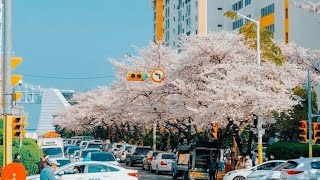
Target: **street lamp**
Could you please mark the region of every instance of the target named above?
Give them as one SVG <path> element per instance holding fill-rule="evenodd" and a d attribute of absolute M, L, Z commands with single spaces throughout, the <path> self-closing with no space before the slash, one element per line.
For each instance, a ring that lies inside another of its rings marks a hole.
<path fill-rule="evenodd" d="M 260 42 L 260 22 L 251 18 L 248 17 L 237 12 L 236 13 L 237 15 L 253 22 L 257 25 L 257 64 L 259 68 L 261 65 L 261 57 Z"/>
<path fill-rule="evenodd" d="M 237 12 L 233 12 L 231 13 L 236 13 L 236 15 L 253 22 L 256 24 L 257 28 L 257 65 L 259 69 L 261 66 L 261 56 L 260 39 L 260 22 L 258 21 L 241 14 Z M 257 126 L 258 136 L 258 162 L 260 165 L 263 161 L 262 154 L 262 124 L 261 117 L 260 119 L 258 115 L 258 122 Z M 259 80 L 260 79 L 260 75 L 258 75 Z M 258 73 L 260 73 L 259 71 Z"/>

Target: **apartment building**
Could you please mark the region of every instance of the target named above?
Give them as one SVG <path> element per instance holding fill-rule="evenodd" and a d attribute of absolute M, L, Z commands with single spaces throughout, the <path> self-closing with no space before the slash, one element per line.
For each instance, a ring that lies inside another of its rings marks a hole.
<path fill-rule="evenodd" d="M 236 31 L 249 21 L 242 18 L 231 20 L 223 15 L 225 11 L 234 11 L 251 18 L 260 21 L 261 28 L 265 28 L 273 32 L 275 40 L 286 42 L 294 42 L 308 48 L 315 49 L 320 49 L 320 42 L 314 38 L 320 33 L 320 16 L 317 14 L 313 14 L 297 8 L 293 4 L 294 0 L 153 0 L 154 14 L 154 41 L 162 41 L 165 45 L 176 48 L 178 47 L 178 37 L 182 34 L 190 35 L 193 34 L 206 34 L 209 32 L 224 30 L 231 31 Z M 316 2 L 320 2 L 320 0 L 312 0 Z"/>

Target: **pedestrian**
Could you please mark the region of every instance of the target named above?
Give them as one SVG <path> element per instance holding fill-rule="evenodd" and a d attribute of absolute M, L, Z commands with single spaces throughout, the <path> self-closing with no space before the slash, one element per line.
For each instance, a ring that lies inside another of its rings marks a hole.
<path fill-rule="evenodd" d="M 249 155 L 247 155 L 245 159 L 245 169 L 248 169 L 252 167 L 253 165 L 252 161 Z"/>
<path fill-rule="evenodd" d="M 246 168 L 245 167 L 245 157 L 241 156 L 238 156 L 238 159 L 236 167 L 237 170 L 242 169 Z"/>
<path fill-rule="evenodd" d="M 40 174 L 42 170 L 43 169 L 48 165 L 48 161 L 49 161 L 48 157 L 45 153 L 42 158 L 41 156 L 39 163 L 38 164 L 38 174 Z"/>
<path fill-rule="evenodd" d="M 14 157 L 14 158 L 13 162 L 16 163 L 21 163 L 20 157 L 21 159 L 21 157 L 19 153 L 16 153 Z"/>
<path fill-rule="evenodd" d="M 40 176 L 40 180 L 56 180 L 55 177 L 54 172 L 57 168 L 58 165 L 61 165 L 55 160 L 50 160 L 49 163 L 49 165 L 45 165 L 47 166 L 41 171 Z"/>

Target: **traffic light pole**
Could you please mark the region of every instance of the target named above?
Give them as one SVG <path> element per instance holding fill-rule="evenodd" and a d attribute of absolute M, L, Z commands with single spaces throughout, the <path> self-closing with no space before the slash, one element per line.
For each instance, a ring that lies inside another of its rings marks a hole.
<path fill-rule="evenodd" d="M 309 141 L 309 156 L 311 159 L 313 155 L 312 154 L 312 138 L 313 140 L 312 135 L 312 101 L 311 88 L 310 71 L 309 69 L 308 72 L 308 76 L 307 80 L 308 79 L 307 83 L 308 91 L 308 125 L 309 131 L 308 129 L 309 133 L 308 135 Z"/>
<path fill-rule="evenodd" d="M 3 21 L 4 27 L 4 47 L 3 69 L 3 113 L 4 130 L 3 155 L 3 166 L 7 165 L 12 162 L 12 92 L 13 90 L 11 84 L 11 63 L 12 43 L 12 39 L 11 41 L 12 33 L 12 0 L 3 0 L 4 14 L 4 23 Z"/>

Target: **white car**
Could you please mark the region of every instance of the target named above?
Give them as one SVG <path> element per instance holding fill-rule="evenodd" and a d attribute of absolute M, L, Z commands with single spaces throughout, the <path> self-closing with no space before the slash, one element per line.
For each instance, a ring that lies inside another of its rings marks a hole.
<path fill-rule="evenodd" d="M 242 180 L 246 179 L 246 177 L 250 174 L 255 171 L 266 170 L 270 170 L 276 167 L 285 162 L 284 160 L 271 160 L 273 161 L 268 161 L 261 164 L 248 169 L 242 169 L 229 172 L 224 176 L 223 180 Z"/>
<path fill-rule="evenodd" d="M 158 174 L 160 174 L 162 172 L 171 172 L 172 170 L 172 162 L 175 158 L 173 153 L 159 153 L 151 162 L 151 167 L 150 165 L 151 172 L 155 172 L 154 171 Z"/>
<path fill-rule="evenodd" d="M 261 170 L 252 172 L 252 173 L 245 178 L 248 180 L 280 180 L 281 170 L 287 166 L 287 162 L 284 163 L 276 167 L 271 170 Z"/>
<path fill-rule="evenodd" d="M 82 149 L 79 151 L 75 151 L 73 157 L 72 162 L 83 161 L 83 160 L 87 155 L 90 152 L 103 152 L 99 149 L 95 148 L 89 148 L 87 149 Z"/>
<path fill-rule="evenodd" d="M 117 160 L 113 154 L 109 152 L 89 152 L 85 158 L 84 157 L 84 161 L 94 161 L 107 162 L 111 164 L 119 166 L 119 164 Z"/>
<path fill-rule="evenodd" d="M 119 149 L 119 151 L 114 152 L 114 155 L 117 156 L 115 157 L 120 159 L 120 162 L 124 162 L 126 159 L 126 154 L 127 154 L 129 149 L 133 147 L 132 145 L 127 144 L 123 144 Z"/>
<path fill-rule="evenodd" d="M 284 168 L 282 169 L 280 177 L 282 179 L 290 180 L 303 179 L 320 179 L 320 159 L 319 157 L 317 158 L 302 158 L 291 160 L 289 160 Z"/>
<path fill-rule="evenodd" d="M 62 167 L 63 166 L 72 163 L 70 162 L 72 161 L 67 158 L 50 158 L 50 160 L 55 160 L 59 163 L 58 167 Z"/>
<path fill-rule="evenodd" d="M 118 166 L 112 165 L 108 163 L 102 162 L 89 161 L 87 162 L 82 162 L 72 163 L 63 167 L 59 169 L 54 172 L 56 180 L 57 179 L 77 180 L 81 179 L 90 180 L 88 179 L 119 180 L 138 180 L 138 171 L 134 170 L 129 170 Z M 33 175 L 35 176 L 31 176 L 27 177 L 27 180 L 40 180 L 40 175 Z M 79 169 L 79 173 L 75 173 L 74 169 Z"/>

